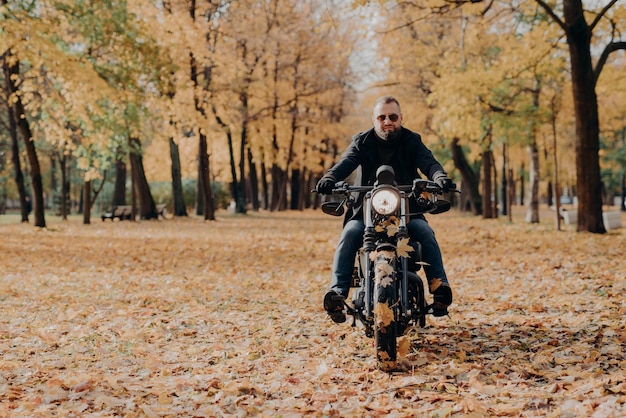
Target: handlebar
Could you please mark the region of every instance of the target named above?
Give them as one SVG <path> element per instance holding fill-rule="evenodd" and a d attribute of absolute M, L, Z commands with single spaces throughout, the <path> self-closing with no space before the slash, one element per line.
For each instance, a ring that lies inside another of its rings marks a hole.
<path fill-rule="evenodd" d="M 444 192 L 442 188 L 437 183 L 433 181 L 422 179 L 415 179 L 412 185 L 394 185 L 398 190 L 405 191 L 409 191 L 418 194 L 424 191 L 437 194 L 443 194 Z M 335 188 L 332 190 L 332 194 L 346 194 L 356 192 L 367 192 L 373 190 L 376 186 L 354 186 L 344 181 L 340 181 L 335 184 Z M 453 192 L 460 193 L 460 189 L 452 188 L 448 191 Z M 318 193 L 317 189 L 313 189 L 310 193 Z"/>

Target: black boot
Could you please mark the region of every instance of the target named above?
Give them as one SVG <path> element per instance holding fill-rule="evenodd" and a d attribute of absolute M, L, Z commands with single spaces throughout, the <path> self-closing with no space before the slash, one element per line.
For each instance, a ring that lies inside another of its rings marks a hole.
<path fill-rule="evenodd" d="M 453 299 L 452 294 L 451 288 L 447 280 L 438 279 L 434 279 L 431 281 L 429 281 L 429 288 L 433 296 L 434 301 L 433 306 L 433 316 L 438 317 L 445 316 L 449 314 L 447 309 L 451 304 Z"/>
<path fill-rule="evenodd" d="M 324 302 L 324 308 L 332 320 L 336 323 L 342 323 L 346 321 L 346 315 L 344 310 L 345 306 L 345 297 L 332 289 L 325 294 L 323 304 Z"/>

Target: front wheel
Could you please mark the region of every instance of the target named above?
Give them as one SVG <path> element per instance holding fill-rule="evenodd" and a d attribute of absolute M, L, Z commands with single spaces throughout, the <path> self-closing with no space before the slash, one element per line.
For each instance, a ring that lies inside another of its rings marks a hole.
<path fill-rule="evenodd" d="M 374 284 L 373 295 L 374 307 L 373 311 L 374 321 L 374 336 L 378 366 L 380 370 L 390 371 L 396 368 L 397 362 L 397 347 L 396 343 L 397 331 L 397 323 L 396 319 L 397 303 L 396 291 L 395 287 L 396 281 L 395 257 L 392 253 L 388 255 L 383 253 L 378 255 L 374 262 Z"/>

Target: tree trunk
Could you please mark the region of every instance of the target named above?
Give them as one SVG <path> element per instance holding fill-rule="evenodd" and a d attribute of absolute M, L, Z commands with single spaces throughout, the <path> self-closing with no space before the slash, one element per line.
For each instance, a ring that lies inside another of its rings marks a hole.
<path fill-rule="evenodd" d="M 44 228 L 46 227 L 44 208 L 43 185 L 41 170 L 31 130 L 21 98 L 20 94 L 15 94 L 18 90 L 16 81 L 19 76 L 19 61 L 16 60 L 10 64 L 7 61 L 7 57 L 5 54 L 4 65 L 4 69 L 8 95 L 14 97 L 13 109 L 15 121 L 24 141 L 25 147 L 30 168 L 31 182 L 33 195 L 32 199 L 34 218 L 34 226 Z"/>
<path fill-rule="evenodd" d="M 91 196 L 91 181 L 85 181 L 83 185 L 83 224 L 87 225 L 90 224 L 90 218 Z"/>
<path fill-rule="evenodd" d="M 622 169 L 621 184 L 621 197 L 619 206 L 621 211 L 626 211 L 626 165 L 622 161 L 621 171 Z M 621 131 L 621 141 L 622 149 L 626 151 L 626 126 Z"/>
<path fill-rule="evenodd" d="M 231 174 L 232 181 L 231 190 L 232 197 L 235 202 L 237 202 L 240 200 L 239 193 L 237 174 L 236 165 L 234 155 L 234 147 L 232 133 L 227 124 L 226 124 L 216 115 L 216 120 L 220 126 L 221 126 L 225 129 L 227 138 L 227 142 L 229 153 L 229 158 Z M 217 115 L 215 107 L 212 112 Z"/>
<path fill-rule="evenodd" d="M 526 223 L 539 223 L 539 182 L 540 178 L 539 163 L 539 152 L 534 135 L 528 148 L 530 163 L 529 176 L 530 174 L 530 200 L 526 216 Z"/>
<path fill-rule="evenodd" d="M 115 180 L 113 193 L 112 200 L 112 206 L 122 206 L 126 205 L 126 192 L 127 170 L 126 162 L 121 159 L 117 159 L 115 162 Z"/>
<path fill-rule="evenodd" d="M 246 214 L 245 179 L 245 151 L 247 147 L 248 119 L 248 97 L 246 93 L 241 93 L 240 98 L 242 109 L 242 113 L 241 138 L 239 154 L 239 182 L 234 182 L 234 187 L 237 191 L 236 208 L 237 213 Z"/>
<path fill-rule="evenodd" d="M 299 210 L 300 187 L 300 181 L 301 171 L 298 169 L 292 169 L 291 172 L 291 180 L 290 185 L 291 193 L 290 210 Z"/>
<path fill-rule="evenodd" d="M 173 194 L 173 212 L 174 216 L 188 216 L 184 197 L 182 181 L 182 173 L 180 159 L 179 148 L 173 138 L 169 138 L 170 153 L 171 159 L 172 190 Z"/>
<path fill-rule="evenodd" d="M 15 114 L 13 106 L 8 106 L 9 129 L 12 143 L 12 161 L 14 169 L 16 186 L 17 186 L 20 203 L 21 222 L 25 223 L 29 223 L 29 213 L 30 211 L 28 207 L 30 201 L 27 202 L 27 194 L 22 167 L 21 166 L 19 151 L 19 144 Z M 4 64 L 5 70 L 5 77 L 8 91 L 9 85 L 6 60 Z"/>
<path fill-rule="evenodd" d="M 69 159 L 67 153 L 62 153 L 60 160 L 61 182 L 61 197 L 60 210 L 63 220 L 67 220 L 71 208 L 70 195 L 69 166 Z"/>
<path fill-rule="evenodd" d="M 286 172 L 275 163 L 272 167 L 272 202 L 271 211 L 280 211 L 285 210 L 286 206 Z"/>
<path fill-rule="evenodd" d="M 497 167 L 495 161 L 495 157 L 493 152 L 491 152 L 491 166 L 493 171 L 492 174 L 492 184 L 493 196 L 491 200 L 493 208 L 492 209 L 492 213 L 494 218 L 498 218 L 499 211 L 498 210 L 498 204 L 499 200 L 497 183 L 498 185 L 498 174 Z"/>
<path fill-rule="evenodd" d="M 510 223 L 513 221 L 512 216 L 512 208 L 514 196 L 514 185 L 513 170 L 509 168 L 508 171 L 507 180 L 508 185 L 507 190 L 506 199 L 508 203 L 508 220 Z"/>
<path fill-rule="evenodd" d="M 278 156 L 280 148 L 278 144 L 277 123 L 279 107 L 278 93 L 275 87 L 274 91 L 273 104 L 271 112 L 272 128 L 272 139 L 271 160 L 272 164 L 271 169 L 271 186 L 272 188 L 270 210 L 273 211 L 280 210 L 282 203 L 279 197 L 284 196 L 280 191 L 280 186 L 282 183 L 282 171 L 278 160 Z M 280 66 L 278 60 L 278 55 L 276 54 L 274 58 L 275 60 L 273 68 L 273 85 L 277 87 L 279 79 L 279 70 Z"/>
<path fill-rule="evenodd" d="M 318 209 L 313 206 L 317 200 L 314 195 L 309 192 L 315 188 L 316 180 L 316 176 L 311 170 L 307 170 L 306 182 L 303 190 L 304 200 L 304 208 L 307 209 L 313 208 Z"/>
<path fill-rule="evenodd" d="M 203 133 L 200 133 L 199 146 L 199 177 L 198 182 L 202 191 L 202 206 L 203 210 L 202 214 L 205 220 L 215 220 L 214 209 L 213 204 L 209 162 L 207 138 Z"/>
<path fill-rule="evenodd" d="M 140 219 L 158 219 L 158 215 L 155 203 L 150 191 L 149 185 L 146 178 L 141 154 L 141 144 L 138 138 L 129 137 L 130 149 L 130 157 L 132 176 L 133 174 L 134 191 L 138 200 L 139 212 Z"/>
<path fill-rule="evenodd" d="M 57 153 L 53 152 L 49 154 L 50 162 L 50 168 L 49 172 L 50 180 L 50 194 L 52 198 L 52 203 L 51 207 L 56 210 L 57 216 L 61 214 L 57 205 L 61 202 L 59 200 L 58 174 L 58 168 L 57 164 L 58 162 L 58 158 Z"/>
<path fill-rule="evenodd" d="M 290 167 L 293 160 L 293 150 L 296 137 L 297 125 L 297 107 L 298 106 L 294 105 L 291 110 L 292 117 L 291 120 L 291 131 L 290 142 L 287 155 L 286 167 L 283 172 L 282 185 L 279 186 L 279 201 L 285 202 L 282 209 L 284 210 L 287 205 L 287 184 L 289 184 L 289 179 Z M 293 175 L 293 171 L 291 174 Z M 296 102 L 297 105 L 297 99 Z"/>
<path fill-rule="evenodd" d="M 215 220 L 213 199 L 211 185 L 207 138 L 202 129 L 198 126 L 199 142 L 197 194 L 197 203 L 196 214 L 203 215 L 205 220 Z M 206 117 L 206 112 L 203 103 L 204 98 L 199 95 L 199 90 L 206 90 L 210 77 L 208 77 L 205 85 L 201 87 L 198 78 L 198 63 L 193 52 L 189 52 L 190 64 L 190 78 L 194 86 L 194 105 L 197 112 L 204 117 Z M 190 4 L 189 11 L 191 19 L 196 22 L 196 1 L 192 0 Z"/>
<path fill-rule="evenodd" d="M 509 209 L 508 189 L 507 166 L 507 160 L 506 143 L 502 143 L 502 166 L 501 171 L 502 169 L 501 186 L 501 194 L 502 204 L 501 211 L 502 215 L 508 215 Z"/>
<path fill-rule="evenodd" d="M 248 158 L 248 162 L 250 183 L 250 199 L 253 211 L 257 211 L 260 209 L 258 177 L 257 168 L 255 163 L 253 157 L 250 147 L 248 147 L 247 154 Z"/>
<path fill-rule="evenodd" d="M 524 202 L 526 201 L 526 183 L 524 175 L 525 170 L 524 168 L 524 164 L 523 162 L 520 168 L 520 173 L 519 178 L 520 188 L 519 186 L 520 191 L 519 196 L 520 205 L 524 206 Z"/>
<path fill-rule="evenodd" d="M 196 216 L 204 216 L 205 196 L 204 187 L 202 179 L 203 175 L 203 171 L 202 166 L 198 159 L 198 164 L 197 169 L 198 167 L 196 186 L 196 201 L 195 212 Z"/>
<path fill-rule="evenodd" d="M 235 202 L 237 202 L 240 200 L 239 195 L 239 189 L 237 186 L 238 182 L 236 166 L 234 155 L 234 147 L 232 135 L 229 129 L 226 133 L 227 135 L 227 140 L 229 151 L 229 156 L 231 172 L 232 183 L 231 188 L 232 197 Z"/>
<path fill-rule="evenodd" d="M 528 151 L 529 153 L 530 167 L 529 171 L 530 179 L 530 191 L 531 195 L 526 218 L 526 223 L 539 223 L 539 214 L 540 170 L 539 150 L 537 140 L 537 121 L 532 117 L 530 122 Z M 532 91 L 533 108 L 539 109 L 540 105 L 540 97 L 542 85 L 540 80 L 536 77 Z"/>
<path fill-rule="evenodd" d="M 570 59 L 574 108 L 576 123 L 576 182 L 578 201 L 577 231 L 586 231 L 594 233 L 606 233 L 602 218 L 601 176 L 599 162 L 599 123 L 597 98 L 595 90 L 595 78 L 590 50 L 591 34 L 590 28 L 586 23 L 581 0 L 563 0 L 563 7 L 566 33 L 570 55 Z"/>
<path fill-rule="evenodd" d="M 468 197 L 468 202 L 474 215 L 480 215 L 482 212 L 482 208 L 481 197 L 479 193 L 479 177 L 471 167 L 466 158 L 462 148 L 459 144 L 459 139 L 455 137 L 451 143 L 451 148 L 452 156 L 455 166 L 462 176 L 462 189 L 463 195 Z M 466 210 L 463 206 L 461 210 Z"/>
<path fill-rule="evenodd" d="M 482 152 L 482 167 L 483 177 L 482 181 L 483 189 L 482 203 L 483 209 L 483 218 L 488 219 L 495 218 L 493 211 L 492 197 L 492 165 L 493 159 L 491 150 L 487 150 Z"/>
<path fill-rule="evenodd" d="M 554 206 L 554 193 L 553 195 L 554 187 L 552 181 L 548 181 L 546 189 L 547 201 L 547 206 L 550 207 Z"/>
<path fill-rule="evenodd" d="M 261 179 L 263 198 L 263 209 L 268 210 L 269 208 L 269 191 L 267 179 L 267 171 L 265 163 L 262 158 L 261 165 Z"/>

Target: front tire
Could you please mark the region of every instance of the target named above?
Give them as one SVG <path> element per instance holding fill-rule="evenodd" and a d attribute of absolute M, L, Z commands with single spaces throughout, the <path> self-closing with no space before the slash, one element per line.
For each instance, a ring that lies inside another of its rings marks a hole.
<path fill-rule="evenodd" d="M 416 324 L 417 324 L 421 327 L 425 327 L 426 323 L 426 312 L 427 304 L 423 282 L 421 278 L 416 273 L 408 272 L 408 295 L 409 299 L 408 304 L 413 313 L 412 317 Z"/>
<path fill-rule="evenodd" d="M 397 306 L 396 287 L 395 289 L 396 279 L 395 258 L 394 254 L 387 254 L 383 253 L 378 255 L 374 262 L 374 284 L 373 295 L 374 307 L 373 311 L 374 319 L 374 337 L 378 368 L 384 371 L 390 371 L 395 369 L 397 365 L 397 346 L 396 342 L 397 332 L 397 323 L 396 318 Z"/>

